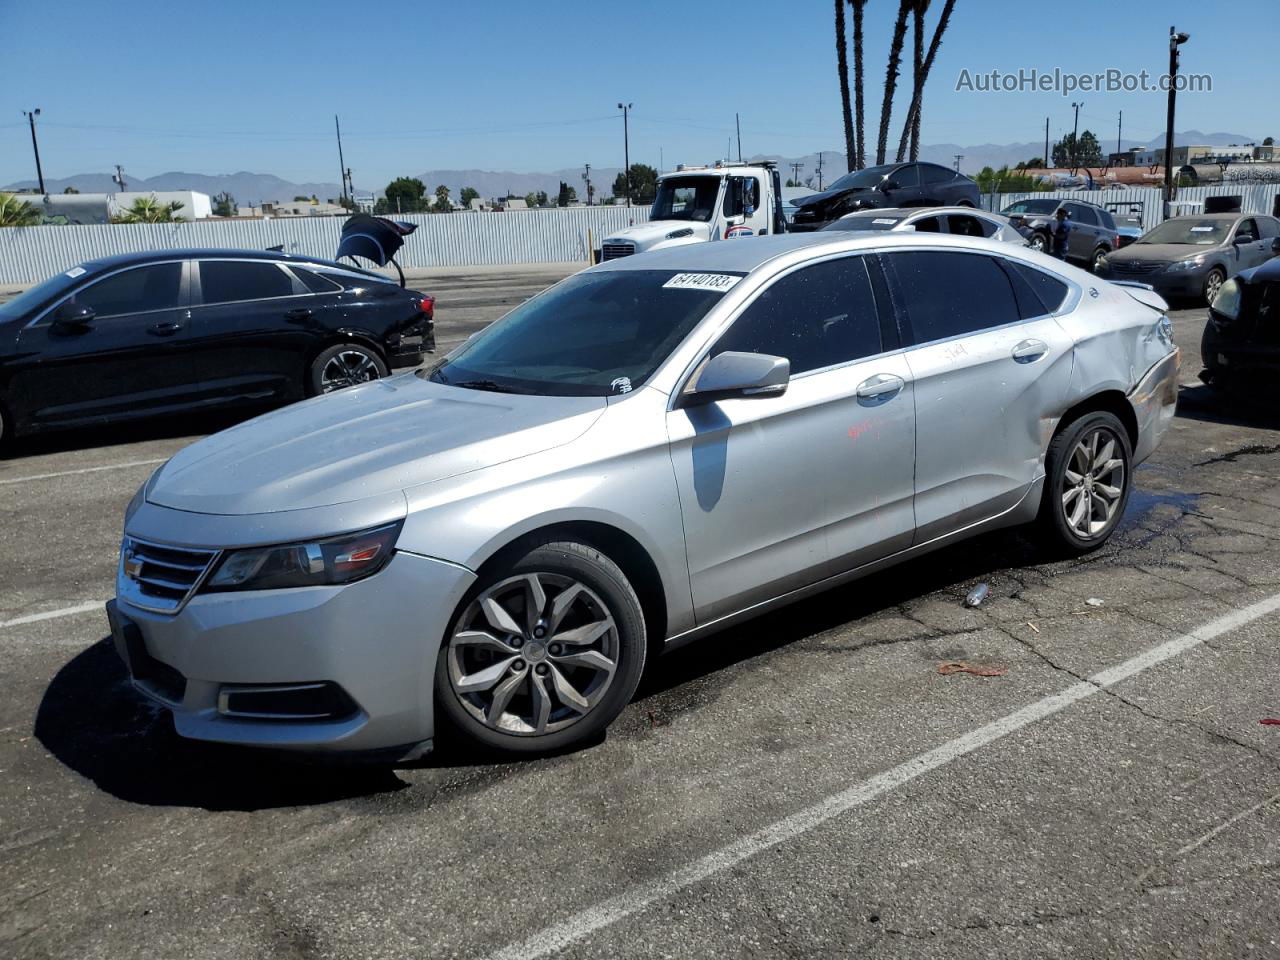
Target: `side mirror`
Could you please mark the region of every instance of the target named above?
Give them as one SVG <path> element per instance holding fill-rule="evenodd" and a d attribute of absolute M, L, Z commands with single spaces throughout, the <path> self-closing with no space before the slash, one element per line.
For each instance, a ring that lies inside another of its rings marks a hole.
<path fill-rule="evenodd" d="M 880 188 L 881 192 L 888 193 L 893 190 L 899 189 L 899 183 L 895 180 L 887 178 L 882 181 Z"/>
<path fill-rule="evenodd" d="M 1242 245 L 1255 242 L 1255 238 L 1248 235 L 1237 235 L 1233 240 L 1234 245 Z"/>
<path fill-rule="evenodd" d="M 96 317 L 96 312 L 90 307 L 71 301 L 66 301 L 57 307 L 53 314 L 53 329 L 65 333 L 82 333 L 90 329 L 90 323 Z"/>
<path fill-rule="evenodd" d="M 728 351 L 718 354 L 705 364 L 695 382 L 685 393 L 682 406 L 695 406 L 732 398 L 761 398 L 779 396 L 785 392 L 790 379 L 790 361 L 785 358 L 764 354 Z"/>

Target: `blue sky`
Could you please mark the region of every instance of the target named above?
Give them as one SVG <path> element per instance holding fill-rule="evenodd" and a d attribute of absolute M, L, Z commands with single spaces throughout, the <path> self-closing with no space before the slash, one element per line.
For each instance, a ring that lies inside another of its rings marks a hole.
<path fill-rule="evenodd" d="M 46 177 L 109 171 L 116 162 L 138 178 L 176 169 L 202 173 L 269 172 L 297 181 L 337 181 L 332 115 L 342 116 L 346 159 L 360 187 L 379 188 L 394 176 L 432 169 L 551 170 L 589 162 L 598 167 L 622 165 L 621 98 L 632 102 L 631 159 L 652 163 L 701 162 L 724 154 L 736 110 L 742 114 L 743 151 L 795 155 L 842 146 L 831 3 L 817 0 L 623 3 L 386 1 L 365 6 L 332 0 L 194 3 L 133 0 L 125 5 L 51 0 L 0 0 L 0 21 L 9 39 L 0 69 L 0 183 L 34 176 L 29 136 L 20 110 L 41 107 L 40 142 Z M 1046 114 L 1054 136 L 1071 127 L 1070 99 L 1053 93 L 957 93 L 959 72 L 1061 67 L 1074 72 L 1164 70 L 1169 24 L 1191 32 L 1182 69 L 1212 74 L 1213 92 L 1180 95 L 1177 128 L 1280 136 L 1273 79 L 1280 12 L 1278 0 L 1237 0 L 1220 6 L 1199 0 L 1163 0 L 1159 5 L 1101 0 L 1033 4 L 1020 0 L 959 0 L 926 95 L 922 141 L 969 144 L 1040 140 Z M 1159 93 L 1084 93 L 1081 122 L 1114 141 L 1117 111 L 1124 110 L 1126 136 L 1145 139 L 1163 130 L 1165 98 Z M 871 0 L 867 8 L 868 132 L 873 138 L 895 0 Z"/>

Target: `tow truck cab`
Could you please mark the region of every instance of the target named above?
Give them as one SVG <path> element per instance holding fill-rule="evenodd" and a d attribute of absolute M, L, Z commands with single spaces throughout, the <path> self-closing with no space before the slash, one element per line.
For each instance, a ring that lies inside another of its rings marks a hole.
<path fill-rule="evenodd" d="M 611 233 L 601 243 L 601 260 L 608 260 L 656 249 L 693 243 L 758 236 L 785 232 L 786 223 L 783 215 L 778 171 L 772 163 L 756 164 L 717 163 L 713 166 L 678 166 L 675 172 L 660 176 L 649 220 Z"/>

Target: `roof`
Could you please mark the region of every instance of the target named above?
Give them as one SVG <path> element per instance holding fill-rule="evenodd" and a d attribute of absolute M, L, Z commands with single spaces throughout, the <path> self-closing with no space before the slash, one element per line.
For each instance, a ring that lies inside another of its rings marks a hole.
<path fill-rule="evenodd" d="M 185 248 L 181 249 L 166 249 L 127 253 L 87 261 L 86 265 L 95 268 L 115 268 L 149 263 L 162 260 L 185 259 L 231 259 L 294 262 L 300 264 L 310 264 L 366 274 L 373 278 L 386 281 L 386 277 L 352 263 L 340 263 L 329 259 L 265 250 L 254 250 L 223 248 Z"/>
<path fill-rule="evenodd" d="M 1185 214 L 1167 219 L 1171 220 L 1210 220 L 1233 221 L 1246 218 L 1262 216 L 1266 214 L 1250 213 L 1237 211 L 1233 212 L 1201 213 Z"/>
<path fill-rule="evenodd" d="M 888 217 L 903 218 L 948 214 L 974 215 L 992 217 L 1002 221 L 1008 219 L 1002 214 L 971 207 L 957 206 L 918 207 L 874 208 L 856 211 L 843 215 L 840 219 Z"/>

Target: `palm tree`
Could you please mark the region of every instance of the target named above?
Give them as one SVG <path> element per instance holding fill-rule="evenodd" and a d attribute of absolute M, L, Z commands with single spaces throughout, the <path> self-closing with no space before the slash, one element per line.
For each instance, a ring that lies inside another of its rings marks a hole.
<path fill-rule="evenodd" d="M 885 164 L 888 134 L 902 51 L 907 25 L 907 18 L 917 0 L 900 0 L 891 41 L 880 119 L 876 165 Z"/>
<path fill-rule="evenodd" d="M 928 53 L 916 75 L 913 87 L 913 96 L 899 147 L 898 158 L 902 160 L 910 127 L 910 160 L 918 160 L 921 108 L 923 92 L 943 35 L 947 28 L 956 0 L 946 0 L 929 45 Z M 927 8 L 930 0 L 917 0 Z M 921 20 L 925 10 L 920 10 Z"/>
<path fill-rule="evenodd" d="M 14 227 L 31 226 L 39 224 L 42 216 L 40 211 L 31 204 L 11 193 L 0 192 L 0 227 Z"/>
<path fill-rule="evenodd" d="M 856 152 L 851 112 L 844 11 L 845 0 L 834 0 L 838 73 L 842 104 L 842 115 L 845 138 L 847 166 L 851 170 L 856 169 Z"/>
<path fill-rule="evenodd" d="M 185 206 L 180 202 L 175 201 L 162 205 L 154 194 L 153 196 L 136 198 L 132 205 L 112 218 L 113 223 L 157 223 L 182 222 L 185 218 L 175 215 Z"/>
<path fill-rule="evenodd" d="M 856 147 L 855 165 L 850 169 L 862 169 L 866 164 L 864 133 L 864 81 L 863 58 L 863 13 L 867 0 L 849 0 L 853 10 L 854 32 L 854 52 Z"/>

